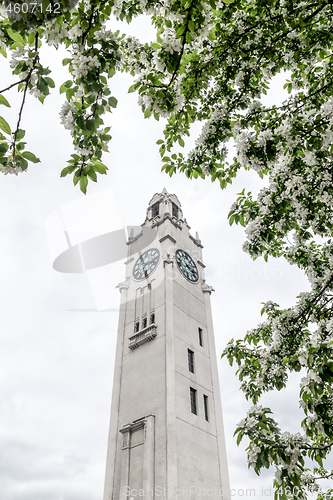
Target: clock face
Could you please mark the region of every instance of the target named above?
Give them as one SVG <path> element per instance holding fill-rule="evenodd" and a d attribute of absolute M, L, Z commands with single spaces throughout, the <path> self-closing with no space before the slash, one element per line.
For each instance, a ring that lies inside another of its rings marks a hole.
<path fill-rule="evenodd" d="M 197 283 L 199 279 L 199 275 L 198 270 L 194 262 L 188 253 L 182 250 L 178 249 L 176 252 L 176 259 L 178 267 L 181 272 L 186 279 L 193 283 Z"/>
<path fill-rule="evenodd" d="M 133 271 L 133 275 L 134 279 L 138 280 L 142 280 L 148 277 L 154 270 L 157 266 L 159 259 L 160 254 L 158 249 L 153 248 L 144 252 L 134 265 Z"/>

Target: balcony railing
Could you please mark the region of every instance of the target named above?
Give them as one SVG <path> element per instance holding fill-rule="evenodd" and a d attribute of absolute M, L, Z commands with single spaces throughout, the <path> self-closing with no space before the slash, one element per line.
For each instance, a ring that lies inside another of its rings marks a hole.
<path fill-rule="evenodd" d="M 155 322 L 147 327 L 141 330 L 130 337 L 129 338 L 129 343 L 128 347 L 133 350 L 143 344 L 152 340 L 156 337 L 157 333 L 156 329 L 157 329 Z"/>

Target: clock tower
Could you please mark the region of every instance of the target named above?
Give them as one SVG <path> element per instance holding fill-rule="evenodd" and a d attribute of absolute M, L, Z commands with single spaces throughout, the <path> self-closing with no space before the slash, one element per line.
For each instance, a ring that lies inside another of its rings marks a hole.
<path fill-rule="evenodd" d="M 137 500 L 141 497 L 154 500 L 160 497 L 164 499 L 188 498 L 196 500 L 206 497 L 216 500 L 230 500 L 230 494 L 214 336 L 210 300 L 212 287 L 205 283 L 201 241 L 198 235 L 192 236 L 177 196 L 170 194 L 164 189 L 162 193 L 154 195 L 148 207 L 145 221 L 139 234 L 131 234 L 128 241 L 128 259 L 126 263 L 126 280 L 118 285 L 121 295 L 121 299 L 107 456 L 104 500 Z"/>

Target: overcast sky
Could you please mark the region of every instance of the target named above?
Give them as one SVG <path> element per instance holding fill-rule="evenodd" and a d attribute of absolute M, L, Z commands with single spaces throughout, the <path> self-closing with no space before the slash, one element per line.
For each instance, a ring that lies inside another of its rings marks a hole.
<path fill-rule="evenodd" d="M 46 239 L 45 224 L 51 213 L 84 196 L 69 178 L 60 179 L 59 175 L 72 151 L 69 133 L 60 126 L 58 113 L 63 100 L 56 88 L 43 105 L 30 95 L 24 110 L 22 125 L 27 131 L 28 149 L 41 158 L 41 162 L 18 176 L 0 175 L 0 279 L 0 499 L 8 500 L 102 500 L 118 314 L 118 294 L 110 311 L 98 312 L 86 274 L 61 274 L 53 270 Z M 88 196 L 112 189 L 124 225 L 143 224 L 149 199 L 164 188 L 178 196 L 193 236 L 197 230 L 204 246 L 207 282 L 215 288 L 212 303 L 218 357 L 231 337 L 239 338 L 260 322 L 261 303 L 271 299 L 283 306 L 292 305 L 299 292 L 308 289 L 308 284 L 299 269 L 276 260 L 252 262 L 241 248 L 245 236 L 242 228 L 228 225 L 227 214 L 236 194 L 244 188 L 257 192 L 264 184 L 253 172 L 243 172 L 230 188 L 224 191 L 208 180 L 189 180 L 179 173 L 172 178 L 160 172 L 161 163 L 155 142 L 162 137 L 163 123 L 145 119 L 136 103 L 138 97 L 125 91 L 131 84 L 131 77 L 120 75 L 111 82 L 112 91 L 119 101 L 118 108 L 107 119 L 113 138 L 110 144 L 110 153 L 103 158 L 109 169 L 108 175 L 100 177 L 98 184 L 89 183 Z M 245 414 L 250 404 L 245 401 L 233 372 L 224 359 L 219 361 L 220 380 L 231 485 L 234 499 L 244 498 L 246 488 L 256 488 L 256 498 L 268 498 L 274 470 L 269 471 L 259 478 L 247 467 L 244 446 L 237 447 L 233 435 L 237 423 Z M 284 430 L 298 431 L 298 381 L 296 376 L 285 392 L 264 397 L 263 404 L 271 405 Z M 47 60 L 57 87 L 68 78 L 61 64 L 61 57 L 54 49 L 42 50 L 43 64 Z M 12 104 L 11 111 L 1 107 L 1 111 L 14 130 L 21 97 L 14 91 L 5 95 Z M 12 82 L 6 63 L 1 60 L 1 87 Z M 114 266 L 114 287 L 124 275 L 125 267 L 120 263 Z M 140 34 L 147 33 L 146 20 L 141 21 L 128 32 Z M 280 102 L 285 97 L 275 89 L 271 94 Z M 186 150 L 192 149 L 194 136 L 186 144 Z"/>

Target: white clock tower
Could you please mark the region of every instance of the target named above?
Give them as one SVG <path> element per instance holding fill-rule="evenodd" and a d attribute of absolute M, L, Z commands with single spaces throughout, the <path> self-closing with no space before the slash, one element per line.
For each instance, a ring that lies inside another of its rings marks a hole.
<path fill-rule="evenodd" d="M 149 204 L 147 215 L 140 234 L 130 236 L 128 243 L 129 250 L 126 265 L 126 280 L 119 285 L 121 299 L 106 470 L 104 500 L 137 500 L 141 497 L 154 500 L 160 497 L 164 499 L 189 498 L 196 500 L 207 497 L 216 500 L 230 500 L 230 494 L 214 336 L 210 300 L 212 288 L 205 283 L 202 257 L 202 245 L 200 239 L 191 235 L 178 198 L 165 190 L 160 194 L 155 194 Z"/>

